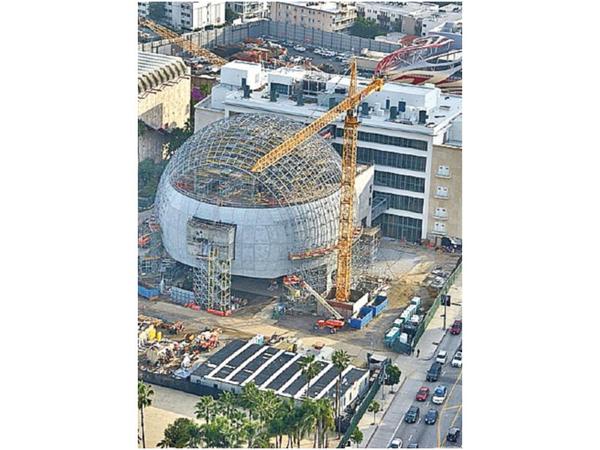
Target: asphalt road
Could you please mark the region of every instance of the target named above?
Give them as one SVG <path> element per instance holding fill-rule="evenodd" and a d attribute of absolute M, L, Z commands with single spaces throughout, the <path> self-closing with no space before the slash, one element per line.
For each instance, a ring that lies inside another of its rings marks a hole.
<path fill-rule="evenodd" d="M 407 380 L 402 388 L 407 394 L 412 396 L 413 400 L 404 411 L 401 411 L 402 415 L 407 411 L 410 406 L 415 405 L 420 408 L 420 417 L 418 422 L 414 424 L 408 424 L 403 421 L 398 424 L 393 437 L 402 439 L 404 448 L 411 443 L 418 443 L 419 448 L 461 447 L 462 435 L 457 444 L 446 442 L 446 436 L 448 429 L 454 426 L 461 428 L 462 433 L 462 369 L 451 367 L 450 362 L 461 342 L 461 335 L 455 336 L 447 333 L 439 348 L 448 352 L 448 359 L 437 382 L 425 382 L 425 377 L 421 372 L 417 376 Z M 447 397 L 442 405 L 436 405 L 431 402 L 431 396 L 437 385 L 445 385 L 448 389 Z M 430 388 L 430 395 L 426 402 L 417 402 L 414 398 L 420 386 L 426 386 Z M 429 409 L 436 409 L 440 415 L 435 425 L 425 425 L 424 417 Z"/>

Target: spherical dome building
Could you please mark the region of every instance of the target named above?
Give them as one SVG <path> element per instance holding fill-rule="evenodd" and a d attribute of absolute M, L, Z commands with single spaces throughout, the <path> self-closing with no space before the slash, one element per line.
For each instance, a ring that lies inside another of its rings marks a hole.
<path fill-rule="evenodd" d="M 202 129 L 189 138 L 175 153 L 162 176 L 157 193 L 156 205 L 165 249 L 176 260 L 192 267 L 198 267 L 198 259 L 189 249 L 189 222 L 194 219 L 231 226 L 234 236 L 234 247 L 231 274 L 257 278 L 273 278 L 330 263 L 332 255 L 306 258 L 294 256 L 312 249 L 330 248 L 337 242 L 341 169 L 340 157 L 322 137 L 315 135 L 307 140 L 291 153 L 260 173 L 253 173 L 249 170 L 257 160 L 300 130 L 303 124 L 282 117 L 264 114 L 243 114 L 220 120 Z"/>

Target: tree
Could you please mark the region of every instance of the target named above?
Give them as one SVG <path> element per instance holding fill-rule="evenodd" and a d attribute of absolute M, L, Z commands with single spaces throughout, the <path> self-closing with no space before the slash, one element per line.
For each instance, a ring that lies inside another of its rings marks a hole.
<path fill-rule="evenodd" d="M 358 427 L 356 427 L 349 437 L 350 441 L 357 445 L 357 447 L 362 442 L 363 438 L 363 434 Z"/>
<path fill-rule="evenodd" d="M 391 365 L 386 366 L 386 384 L 391 385 L 391 389 L 390 392 L 393 392 L 393 386 L 399 383 L 400 381 L 401 375 L 401 371 L 397 365 L 389 364 Z"/>
<path fill-rule="evenodd" d="M 180 128 L 172 128 L 168 133 L 167 137 L 167 141 L 165 145 L 164 159 L 170 159 L 176 150 L 193 134 L 193 130 L 192 123 L 190 118 L 185 123 L 184 127 Z"/>
<path fill-rule="evenodd" d="M 336 390 L 335 409 L 337 421 L 337 425 L 338 433 L 340 432 L 340 427 L 341 415 L 340 408 L 341 410 L 340 392 L 342 380 L 342 375 L 343 371 L 347 368 L 350 362 L 350 357 L 346 351 L 342 350 L 336 350 L 332 356 L 332 361 L 334 365 L 339 371 L 338 378 L 336 385 Z"/>
<path fill-rule="evenodd" d="M 145 436 L 144 413 L 144 408 L 150 406 L 152 402 L 152 398 L 154 394 L 154 392 L 150 386 L 145 384 L 142 380 L 138 380 L 138 408 L 140 412 L 141 417 L 142 445 L 144 449 L 146 445 L 145 442 Z"/>
<path fill-rule="evenodd" d="M 373 412 L 374 416 L 374 420 L 373 424 L 377 423 L 376 422 L 376 416 L 377 412 L 379 412 L 381 408 L 381 406 L 378 401 L 373 400 L 369 405 L 368 410 L 368 412 Z"/>
<path fill-rule="evenodd" d="M 331 402 L 328 398 L 321 398 L 315 402 L 317 417 L 317 430 L 318 434 L 317 445 L 320 447 L 327 447 L 327 432 L 334 427 L 334 420 L 335 414 Z"/>
<path fill-rule="evenodd" d="M 164 438 L 156 445 L 160 448 L 184 448 L 191 447 L 199 444 L 199 439 L 201 435 L 198 429 L 198 425 L 192 420 L 188 418 L 177 418 L 172 424 L 168 425 L 164 432 Z"/>
<path fill-rule="evenodd" d="M 319 368 L 315 359 L 315 355 L 310 355 L 303 357 L 299 364 L 302 369 L 302 375 L 306 378 L 307 382 L 306 392 L 305 393 L 307 399 L 309 396 L 310 382 L 319 372 Z"/>
<path fill-rule="evenodd" d="M 354 22 L 352 26 L 349 30 L 349 34 L 365 38 L 372 39 L 376 36 L 386 34 L 385 28 L 381 27 L 378 23 L 371 19 L 367 19 L 362 17 L 357 17 Z"/>
<path fill-rule="evenodd" d="M 197 419 L 204 418 L 206 423 L 210 422 L 212 416 L 215 410 L 216 403 L 213 397 L 209 396 L 202 396 L 196 404 L 195 414 Z"/>
<path fill-rule="evenodd" d="M 218 448 L 239 448 L 245 440 L 241 429 L 233 426 L 230 420 L 223 416 L 218 416 L 209 422 L 201 425 L 202 434 L 205 447 Z"/>
<path fill-rule="evenodd" d="M 232 393 L 227 391 L 222 393 L 218 399 L 218 403 L 224 412 L 224 415 L 230 419 L 231 419 L 231 415 L 234 410 L 236 405 L 237 405 L 237 401 L 236 396 Z"/>
<path fill-rule="evenodd" d="M 242 407 L 249 411 L 249 416 L 252 420 L 256 415 L 256 407 L 258 403 L 260 395 L 260 392 L 257 386 L 252 382 L 251 382 L 243 386 L 240 398 Z"/>
<path fill-rule="evenodd" d="M 138 164 L 138 197 L 154 197 L 162 174 L 168 162 L 163 161 L 156 163 L 151 159 L 145 159 Z"/>

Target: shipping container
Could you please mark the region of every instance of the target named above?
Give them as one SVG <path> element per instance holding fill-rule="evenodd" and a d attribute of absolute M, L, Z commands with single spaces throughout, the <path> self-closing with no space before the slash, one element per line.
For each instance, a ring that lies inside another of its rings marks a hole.
<path fill-rule="evenodd" d="M 138 295 L 145 298 L 149 299 L 153 299 L 158 298 L 160 292 L 159 289 L 155 288 L 151 288 L 146 286 L 140 285 L 138 285 Z"/>
<path fill-rule="evenodd" d="M 358 315 L 350 319 L 350 328 L 360 329 L 364 328 L 373 318 L 373 312 L 371 308 L 367 307 L 362 307 Z"/>
<path fill-rule="evenodd" d="M 387 307 L 388 303 L 387 295 L 380 295 L 375 298 L 375 300 L 368 306 L 373 312 L 374 316 L 377 316 Z"/>

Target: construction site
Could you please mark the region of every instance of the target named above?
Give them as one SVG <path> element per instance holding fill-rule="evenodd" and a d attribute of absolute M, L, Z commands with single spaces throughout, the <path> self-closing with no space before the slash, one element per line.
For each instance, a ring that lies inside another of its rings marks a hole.
<path fill-rule="evenodd" d="M 366 367 L 369 355 L 413 350 L 432 306 L 437 308 L 441 294 L 460 267 L 459 247 L 435 248 L 426 241 L 415 244 L 382 236 L 380 227 L 372 222 L 375 166 L 356 163 L 360 105 L 363 118 L 367 96 L 382 89 L 391 74 L 386 60 L 376 69 L 370 83 L 358 82 L 356 61 L 349 62 L 349 84 L 336 86 L 334 101 L 329 100 L 329 110 L 307 124 L 278 114 L 232 113 L 197 130 L 173 153 L 160 179 L 153 208 L 140 213 L 138 243 L 139 344 L 139 371 L 186 379 L 209 359 L 213 349 L 242 339 L 260 345 L 276 345 L 281 351 L 326 354 L 333 348 L 348 350 L 356 367 Z M 190 53 L 220 68 L 226 60 L 146 20 L 144 24 Z M 342 147 L 339 153 L 326 138 L 329 125 L 343 117 Z M 261 61 L 260 41 L 247 41 L 235 58 Z M 241 70 L 241 96 L 248 99 L 258 80 Z M 279 57 L 286 53 L 278 46 L 268 46 Z M 294 94 L 299 105 L 304 103 L 305 92 Z M 277 101 L 278 90 L 270 89 L 270 102 Z M 230 63 L 230 73 L 241 63 Z M 242 54 L 253 47 L 254 54 Z"/>

